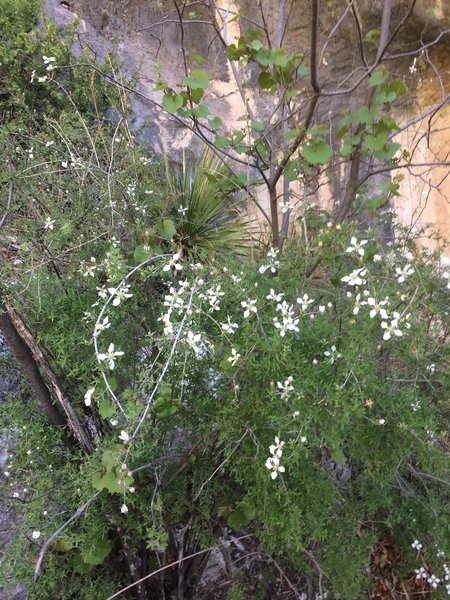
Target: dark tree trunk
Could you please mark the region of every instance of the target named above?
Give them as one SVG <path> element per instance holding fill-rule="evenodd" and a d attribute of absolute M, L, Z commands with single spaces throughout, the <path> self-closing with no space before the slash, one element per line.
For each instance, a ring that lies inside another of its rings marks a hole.
<path fill-rule="evenodd" d="M 56 405 L 53 402 L 49 391 L 42 377 L 35 361 L 29 348 L 17 331 L 7 311 L 0 292 L 0 331 L 5 339 L 13 355 L 23 372 L 37 398 L 51 423 L 56 426 L 64 426 L 68 424 Z"/>

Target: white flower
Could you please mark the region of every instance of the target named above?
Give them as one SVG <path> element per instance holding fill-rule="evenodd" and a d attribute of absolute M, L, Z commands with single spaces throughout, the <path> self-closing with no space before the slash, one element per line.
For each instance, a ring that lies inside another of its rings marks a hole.
<path fill-rule="evenodd" d="M 388 300 L 378 301 L 373 297 L 369 297 L 367 300 L 367 304 L 371 307 L 370 313 L 370 318 L 374 318 L 379 313 L 382 319 L 387 319 L 388 317 L 386 309 L 382 308 L 384 306 L 388 304 Z"/>
<path fill-rule="evenodd" d="M 396 267 L 396 273 L 398 276 L 398 283 L 400 283 L 404 282 L 407 277 L 415 272 L 411 265 L 407 264 L 402 270 L 398 267 Z"/>
<path fill-rule="evenodd" d="M 306 443 L 307 442 L 307 438 L 304 436 L 303 435 L 300 439 L 300 440 L 302 443 Z"/>
<path fill-rule="evenodd" d="M 37 81 L 40 83 L 45 83 L 47 81 L 48 77 L 46 76 L 40 76 L 42 77 L 37 77 Z"/>
<path fill-rule="evenodd" d="M 221 328 L 225 333 L 232 334 L 234 333 L 237 328 L 238 330 L 238 324 L 236 323 L 232 323 L 230 318 L 228 315 L 226 323 L 221 323 Z"/>
<path fill-rule="evenodd" d="M 56 61 L 56 58 L 52 56 L 48 57 L 44 55 L 42 58 L 44 62 L 44 64 L 48 64 Z"/>
<path fill-rule="evenodd" d="M 276 456 L 272 456 L 267 458 L 265 465 L 269 470 L 272 470 L 271 477 L 273 479 L 275 479 L 278 475 L 278 473 L 282 473 L 285 472 L 285 468 L 281 465 L 280 466 L 280 461 L 278 457 Z"/>
<path fill-rule="evenodd" d="M 53 230 L 54 226 L 55 220 L 50 218 L 51 217 L 46 217 L 46 219 L 44 223 L 44 229 L 46 229 Z"/>
<path fill-rule="evenodd" d="M 128 434 L 125 430 L 122 430 L 119 435 L 119 439 L 126 443 L 130 440 L 130 438 Z"/>
<path fill-rule="evenodd" d="M 231 355 L 227 360 L 232 364 L 230 365 L 235 366 L 237 362 L 241 356 L 233 347 L 231 351 Z"/>
<path fill-rule="evenodd" d="M 37 540 L 38 539 L 40 538 L 41 534 L 42 533 L 38 530 L 34 530 L 32 533 L 32 538 Z"/>
<path fill-rule="evenodd" d="M 381 262 L 382 260 L 382 256 L 378 254 L 374 254 L 373 258 L 373 262 L 378 263 L 376 262 Z"/>
<path fill-rule="evenodd" d="M 417 550 L 418 551 L 422 550 L 423 546 L 419 541 L 419 540 L 415 539 L 412 545 L 412 548 Z"/>
<path fill-rule="evenodd" d="M 399 337 L 403 335 L 402 331 L 398 328 L 398 321 L 397 319 L 393 319 L 389 325 L 386 321 L 381 322 L 381 327 L 386 330 L 385 331 L 383 335 L 383 339 L 387 341 L 388 340 L 390 339 L 392 334 Z"/>
<path fill-rule="evenodd" d="M 281 202 L 280 201 L 279 205 L 282 209 L 282 213 L 284 214 L 293 209 L 295 207 L 289 202 L 285 202 L 287 203 Z"/>
<path fill-rule="evenodd" d="M 334 362 L 342 357 L 341 353 L 337 352 L 337 349 L 335 345 L 332 345 L 330 351 L 325 351 L 324 354 L 326 357 L 330 359 L 330 363 L 333 364 Z"/>
<path fill-rule="evenodd" d="M 96 388 L 94 387 L 92 387 L 88 389 L 84 396 L 84 402 L 86 406 L 91 406 L 91 404 L 93 393 L 94 393 Z"/>
<path fill-rule="evenodd" d="M 326 309 L 325 305 L 319 305 L 319 308 L 318 309 L 320 314 L 321 314 L 325 313 Z"/>
<path fill-rule="evenodd" d="M 129 292 L 129 286 L 124 285 L 119 288 L 108 288 L 108 292 L 109 292 L 111 296 L 116 296 L 112 302 L 113 306 L 117 306 L 121 304 L 122 301 L 133 296 Z"/>
<path fill-rule="evenodd" d="M 241 306 L 245 309 L 244 314 L 244 318 L 248 318 L 249 317 L 251 313 L 257 313 L 256 303 L 256 299 L 247 299 L 247 301 L 243 301 L 241 302 Z"/>
<path fill-rule="evenodd" d="M 122 504 L 122 505 L 120 509 L 121 513 L 125 514 L 128 513 L 128 506 L 127 508 L 126 504 Z"/>
<path fill-rule="evenodd" d="M 361 285 L 366 282 L 363 278 L 366 274 L 366 269 L 363 267 L 353 271 L 350 275 L 341 278 L 341 281 L 348 283 L 348 285 L 353 286 L 357 286 Z"/>
<path fill-rule="evenodd" d="M 280 441 L 278 437 L 275 437 L 275 444 L 270 446 L 269 449 L 270 454 L 279 458 L 282 456 L 282 449 L 285 444 L 285 442 L 284 441 Z"/>
<path fill-rule="evenodd" d="M 273 258 L 273 259 L 277 258 L 277 257 L 279 253 L 279 249 L 277 249 L 273 247 L 271 247 L 267 255 L 269 258 Z"/>
<path fill-rule="evenodd" d="M 416 579 L 427 579 L 428 577 L 428 572 L 423 568 L 425 567 L 420 567 L 419 569 L 415 569 L 416 577 Z"/>
<path fill-rule="evenodd" d="M 427 582 L 431 585 L 433 589 L 436 589 L 441 582 L 441 580 L 433 574 L 427 580 Z"/>
<path fill-rule="evenodd" d="M 361 240 L 359 243 L 356 237 L 352 237 L 350 243 L 351 244 L 346 250 L 347 253 L 351 253 L 355 252 L 361 256 L 361 257 L 364 256 L 365 252 L 363 248 L 361 247 L 368 243 L 368 240 Z"/>
<path fill-rule="evenodd" d="M 195 334 L 191 331 L 188 331 L 186 339 L 186 341 L 188 344 L 194 351 L 197 356 L 202 353 L 203 348 L 201 342 L 201 334 L 199 333 Z"/>
<path fill-rule="evenodd" d="M 103 331 L 107 329 L 111 326 L 111 323 L 109 322 L 109 318 L 110 317 L 106 316 L 101 323 L 96 324 L 94 335 L 97 336 Z"/>
<path fill-rule="evenodd" d="M 365 301 L 361 301 L 361 294 L 358 293 L 355 298 L 355 302 L 353 310 L 353 314 L 355 315 L 359 313 L 360 307 L 367 304 L 367 302 Z"/>
<path fill-rule="evenodd" d="M 314 299 L 309 298 L 308 294 L 303 294 L 305 295 L 301 298 L 297 298 L 297 303 L 301 305 L 302 310 L 305 311 L 308 309 L 309 305 L 313 303 L 314 301 Z"/>
<path fill-rule="evenodd" d="M 385 425 L 386 422 L 385 419 L 379 419 L 378 422 L 378 424 L 382 426 Z"/>
<path fill-rule="evenodd" d="M 109 370 L 113 370 L 115 366 L 115 360 L 114 360 L 116 356 L 121 356 L 125 353 L 121 351 L 115 351 L 115 348 L 113 343 L 111 343 L 108 348 L 108 352 L 105 354 L 106 353 L 101 353 L 97 355 L 98 360 L 101 361 L 107 361 L 109 366 Z"/>
<path fill-rule="evenodd" d="M 266 299 L 271 300 L 273 300 L 280 303 L 284 295 L 284 293 L 279 293 L 277 294 L 271 287 L 270 292 L 266 297 Z"/>
<path fill-rule="evenodd" d="M 294 387 L 291 385 L 293 380 L 293 376 L 290 376 L 282 383 L 278 381 L 277 384 L 278 389 L 280 390 L 280 394 L 282 399 L 286 398 L 290 393 L 294 391 Z"/>
<path fill-rule="evenodd" d="M 180 254 L 179 253 L 175 253 L 172 257 L 172 259 L 163 267 L 163 271 L 168 272 L 166 271 L 170 271 L 173 267 L 176 271 L 182 270 L 182 265 L 178 262 L 180 258 Z"/>

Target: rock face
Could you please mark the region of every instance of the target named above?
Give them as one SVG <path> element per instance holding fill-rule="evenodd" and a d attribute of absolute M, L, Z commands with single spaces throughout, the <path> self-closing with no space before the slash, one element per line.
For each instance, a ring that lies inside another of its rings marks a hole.
<path fill-rule="evenodd" d="M 166 152 L 170 158 L 178 161 L 184 151 L 195 153 L 199 146 L 192 133 L 160 110 L 162 93 L 153 91 L 159 74 L 173 87 L 180 82 L 184 74 L 182 44 L 190 55 L 196 54 L 206 58 L 206 67 L 211 75 L 206 97 L 212 115 L 220 116 L 228 128 L 240 127 L 245 109 L 230 67 L 226 62 L 224 49 L 210 23 L 211 15 L 208 7 L 199 3 L 184 12 L 185 24 L 182 41 L 178 14 L 174 0 L 151 2 L 143 0 L 100 0 L 94 4 L 89 0 L 46 0 L 46 14 L 60 24 L 67 24 L 76 14 L 80 20 L 80 42 L 88 45 L 101 57 L 115 36 L 118 40 L 118 51 L 129 75 L 139 70 L 138 94 L 133 100 L 137 126 L 145 125 L 142 136 L 156 152 Z M 450 28 L 450 0 L 417 0 L 406 25 L 401 26 L 410 6 L 406 0 L 393 0 L 391 34 L 401 27 L 388 50 L 393 58 L 388 62 L 393 73 L 405 81 L 409 92 L 395 116 L 400 125 L 412 122 L 396 139 L 413 153 L 413 164 L 429 164 L 447 160 L 449 114 L 443 110 L 432 112 L 439 103 L 445 105 L 450 89 L 450 37 L 445 28 Z M 356 12 L 353 17 L 347 0 L 322 0 L 320 11 L 320 47 L 319 77 L 322 84 L 333 86 L 346 78 L 355 65 L 361 64 L 356 25 L 357 19 L 364 35 L 380 27 L 383 0 L 358 0 L 352 4 Z M 450 181 L 446 178 L 448 167 L 425 166 L 404 171 L 400 187 L 400 196 L 394 203 L 404 224 L 420 226 L 428 223 L 450 238 L 450 216 L 449 211 Z M 309 46 L 311 1 L 261 0 L 262 12 L 255 0 L 217 0 L 216 5 L 226 14 L 240 11 L 250 22 L 261 22 L 261 13 L 265 13 L 267 27 L 276 37 L 283 6 L 285 27 L 283 43 L 289 51 L 307 51 Z M 366 88 L 361 86 L 349 96 L 337 96 L 321 100 L 318 112 L 318 121 L 335 123 L 343 108 L 364 104 Z M 330 206 L 337 190 L 327 183 L 317 194 L 317 201 Z M 263 116 L 266 109 L 257 91 L 249 89 L 247 95 L 250 105 Z M 236 21 L 228 24 L 226 35 L 230 43 L 239 33 Z M 339 29 L 333 35 L 333 27 L 344 14 Z M 415 61 L 414 56 L 422 46 L 423 51 Z M 416 120 L 423 113 L 427 118 Z"/>

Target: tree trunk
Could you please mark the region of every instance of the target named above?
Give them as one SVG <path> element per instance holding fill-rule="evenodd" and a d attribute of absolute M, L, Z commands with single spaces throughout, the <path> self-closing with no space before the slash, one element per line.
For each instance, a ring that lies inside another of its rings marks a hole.
<path fill-rule="evenodd" d="M 15 359 L 21 368 L 33 391 L 51 423 L 55 426 L 64 426 L 68 424 L 56 405 L 53 402 L 50 393 L 41 375 L 29 348 L 17 331 L 10 317 L 2 300 L 0 291 L 0 330 L 8 345 Z"/>

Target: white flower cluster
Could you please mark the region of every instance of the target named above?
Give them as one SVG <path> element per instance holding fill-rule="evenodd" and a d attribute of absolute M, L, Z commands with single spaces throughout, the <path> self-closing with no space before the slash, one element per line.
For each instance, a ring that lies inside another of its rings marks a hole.
<path fill-rule="evenodd" d="M 178 282 L 178 289 L 171 285 L 169 289 L 169 294 L 165 295 L 163 304 L 167 307 L 167 312 L 157 319 L 162 322 L 164 335 L 168 336 L 174 334 L 174 325 L 171 320 L 173 311 L 179 315 L 186 309 L 186 299 L 182 296 L 186 293 L 190 286 L 187 280 Z"/>
<path fill-rule="evenodd" d="M 267 270 L 274 274 L 276 272 L 280 262 L 278 259 L 279 250 L 272 247 L 268 252 L 267 257 L 269 260 L 268 264 L 261 265 L 259 269 L 259 273 L 264 274 Z"/>
<path fill-rule="evenodd" d="M 366 305 L 370 308 L 369 315 L 371 319 L 379 315 L 381 319 L 380 325 L 383 330 L 383 340 L 388 341 L 392 336 L 399 337 L 405 335 L 402 329 L 409 329 L 410 325 L 408 321 L 410 314 L 403 315 L 395 311 L 390 315 L 386 307 L 390 304 L 388 296 L 383 300 L 378 300 L 370 295 L 366 289 L 362 294 L 358 293 L 355 298 L 354 306 L 352 311 L 354 315 L 358 314 L 361 307 Z M 367 269 L 363 266 L 351 272 L 350 274 L 341 278 L 342 281 L 353 287 L 358 287 L 367 283 L 364 278 L 367 274 Z M 367 242 L 367 240 L 358 241 L 355 237 L 351 237 L 350 245 L 346 250 L 347 253 L 353 253 L 358 254 L 361 259 L 365 256 L 365 251 L 363 247 Z M 416 271 L 408 264 L 401 268 L 397 266 L 395 269 L 398 283 L 402 283 L 411 275 Z M 348 291 L 347 296 L 352 298 L 352 294 Z M 362 299 L 363 295 L 367 300 Z M 405 296 L 401 296 L 402 301 Z"/>
<path fill-rule="evenodd" d="M 280 440 L 278 437 L 275 437 L 275 443 L 269 447 L 269 451 L 271 455 L 267 459 L 265 465 L 271 472 L 270 474 L 272 479 L 276 479 L 279 473 L 285 472 L 285 468 L 280 463 L 280 459 L 282 456 L 283 451 L 282 449 L 286 442 Z"/>
<path fill-rule="evenodd" d="M 273 318 L 274 325 L 279 331 L 281 337 L 285 336 L 287 331 L 299 332 L 298 324 L 299 322 L 299 318 L 295 316 L 293 305 L 290 305 L 285 301 L 277 304 L 276 309 L 281 315 L 281 322 L 277 316 Z"/>
<path fill-rule="evenodd" d="M 220 310 L 220 299 L 224 296 L 224 292 L 221 291 L 221 285 L 219 284 L 213 288 L 207 288 L 205 295 L 207 300 L 209 304 L 209 309 L 208 309 L 210 313 Z"/>
<path fill-rule="evenodd" d="M 294 391 L 294 387 L 292 386 L 293 378 L 294 377 L 290 376 L 282 383 L 278 381 L 277 383 L 277 387 L 279 391 L 281 398 L 281 399 L 285 399 Z"/>

